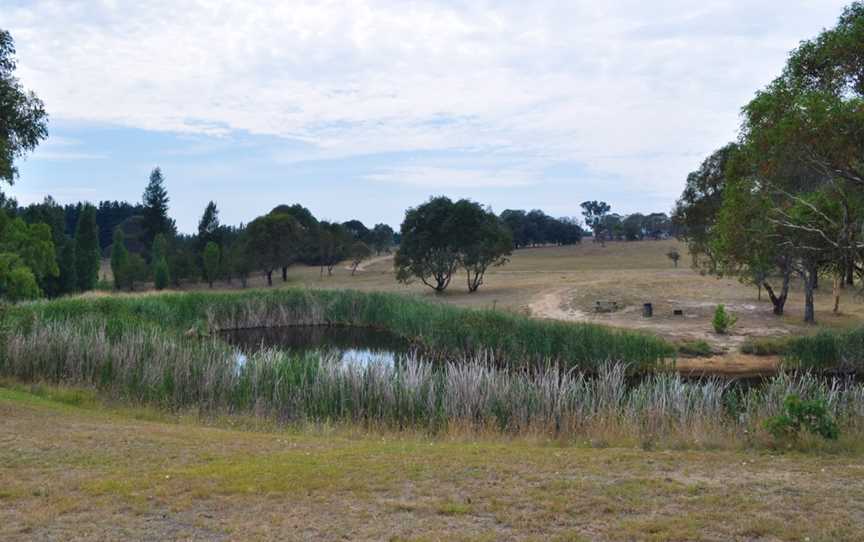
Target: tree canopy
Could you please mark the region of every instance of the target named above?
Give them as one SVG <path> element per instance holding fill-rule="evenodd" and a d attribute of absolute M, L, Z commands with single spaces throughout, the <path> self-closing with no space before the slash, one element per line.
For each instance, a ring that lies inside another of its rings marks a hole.
<path fill-rule="evenodd" d="M 18 170 L 15 164 L 15 160 L 34 150 L 40 142 L 47 137 L 47 114 L 41 100 L 31 91 L 25 90 L 15 76 L 17 65 L 15 45 L 11 34 L 7 31 L 0 29 L 0 180 L 12 184 L 18 176 Z"/>

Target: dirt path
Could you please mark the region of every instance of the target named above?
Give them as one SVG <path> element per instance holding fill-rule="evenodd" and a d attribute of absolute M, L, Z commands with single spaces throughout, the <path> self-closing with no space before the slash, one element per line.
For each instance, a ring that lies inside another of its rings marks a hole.
<path fill-rule="evenodd" d="M 572 292 L 572 288 L 557 288 L 542 293 L 536 296 L 529 305 L 530 314 L 536 318 L 553 319 L 569 321 L 588 321 L 589 319 L 584 312 L 571 308 L 565 308 L 565 296 Z"/>
<path fill-rule="evenodd" d="M 757 329 L 741 326 L 731 335 L 718 335 L 710 331 L 710 323 L 697 318 L 670 319 L 659 316 L 650 319 L 642 318 L 636 307 L 629 307 L 615 313 L 591 314 L 573 307 L 570 302 L 576 291 L 573 287 L 563 287 L 544 291 L 536 295 L 528 305 L 532 317 L 577 322 L 589 322 L 653 333 L 672 341 L 705 341 L 716 351 L 723 354 L 708 357 L 682 358 L 677 361 L 677 366 L 680 371 L 688 373 L 748 376 L 769 375 L 775 373 L 781 360 L 776 356 L 758 356 L 746 355 L 738 352 L 741 345 L 749 336 L 784 335 L 789 332 L 780 328 L 765 327 Z"/>
<path fill-rule="evenodd" d="M 387 255 L 379 256 L 365 260 L 359 264 L 356 270 L 357 272 L 361 272 L 366 271 L 367 267 L 371 266 L 384 261 L 393 259 L 392 253 Z M 349 264 L 345 266 L 345 269 L 351 271 L 353 266 Z"/>

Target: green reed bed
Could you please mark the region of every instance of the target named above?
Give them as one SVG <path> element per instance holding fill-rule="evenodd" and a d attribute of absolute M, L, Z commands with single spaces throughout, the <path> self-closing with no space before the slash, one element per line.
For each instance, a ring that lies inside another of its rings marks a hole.
<path fill-rule="evenodd" d="M 6 333 L 0 351 L 0 375 L 26 382 L 44 382 L 96 388 L 115 398 L 174 409 L 199 408 L 202 412 L 256 414 L 288 422 L 315 423 L 352 423 L 384 428 L 437 431 L 464 429 L 512 434 L 539 433 L 567 438 L 605 438 L 615 434 L 642 443 L 668 438 L 722 446 L 730 440 L 744 441 L 762 433 L 763 420 L 780 412 L 787 396 L 823 399 L 845 435 L 858 435 L 864 410 L 864 386 L 851 381 L 782 374 L 755 388 L 736 387 L 718 379 L 690 383 L 674 373 L 656 373 L 635 381 L 629 380 L 624 363 L 603 363 L 593 375 L 552 365 L 533 369 L 494 366 L 488 354 L 456 357 L 443 364 L 414 359 L 395 366 L 374 363 L 366 366 L 346 365 L 314 354 L 299 358 L 285 352 L 266 349 L 248 354 L 245 363 L 238 363 L 235 349 L 214 338 L 195 340 L 165 333 L 154 327 L 128 331 L 121 337 L 112 337 L 100 319 L 42 321 L 38 326 Z"/>
<path fill-rule="evenodd" d="M 538 320 L 501 311 L 463 309 L 396 294 L 304 289 L 248 290 L 240 293 L 183 293 L 137 296 L 112 296 L 44 301 L 7 308 L 4 320 L 10 329 L 25 329 L 48 322 L 96 318 L 106 321 L 106 333 L 110 336 L 121 335 L 128 330 L 151 326 L 177 335 L 191 330 L 204 335 L 221 330 L 292 325 L 339 325 L 366 326 L 385 329 L 414 343 L 429 352 L 454 355 L 483 350 L 492 353 L 497 361 L 514 366 L 541 366 L 552 361 L 566 368 L 593 370 L 608 359 L 627 363 L 632 372 L 645 372 L 654 369 L 675 355 L 674 347 L 662 340 L 646 334 L 613 330 L 602 326 Z"/>
<path fill-rule="evenodd" d="M 792 339 L 785 343 L 785 349 L 783 355 L 784 364 L 789 367 L 821 371 L 852 373 L 861 374 L 864 370 L 864 327 L 855 330 L 843 331 L 823 331 L 811 336 L 800 337 Z"/>

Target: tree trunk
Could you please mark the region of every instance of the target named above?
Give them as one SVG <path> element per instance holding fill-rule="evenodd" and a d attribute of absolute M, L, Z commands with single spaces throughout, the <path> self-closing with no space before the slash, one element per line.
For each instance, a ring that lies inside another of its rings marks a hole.
<path fill-rule="evenodd" d="M 283 282 L 287 282 L 287 271 L 288 267 L 286 266 L 281 267 L 282 277 Z"/>
<path fill-rule="evenodd" d="M 246 277 L 240 277 L 241 285 L 241 287 L 245 289 L 247 286 L 247 281 Z"/>
<path fill-rule="evenodd" d="M 855 261 L 853 256 L 852 258 L 851 256 L 847 258 L 847 264 L 846 269 L 845 284 L 850 286 L 854 286 Z"/>
<path fill-rule="evenodd" d="M 354 276 L 358 267 L 360 262 L 354 262 L 352 266 L 352 270 L 351 275 Z"/>
<path fill-rule="evenodd" d="M 803 275 L 805 292 L 805 299 L 804 320 L 806 323 L 815 324 L 814 290 L 816 289 L 818 278 L 817 266 L 814 264 L 808 264 Z"/>
<path fill-rule="evenodd" d="M 789 270 L 785 270 L 783 274 L 783 280 L 780 293 L 781 294 L 777 295 L 770 284 L 766 281 L 762 283 L 768 293 L 768 294 L 773 306 L 773 313 L 778 316 L 782 316 L 784 313 L 785 304 L 788 296 L 791 274 Z"/>
<path fill-rule="evenodd" d="M 839 313 L 840 297 L 840 291 L 845 281 L 843 276 L 838 272 L 834 274 L 832 287 L 833 301 L 834 299 L 833 310 L 834 315 Z"/>
<path fill-rule="evenodd" d="M 483 283 L 483 279 L 485 274 L 485 270 L 477 270 L 472 274 L 471 270 L 466 268 L 468 288 L 469 293 L 475 293 Z"/>
<path fill-rule="evenodd" d="M 272 271 L 268 271 L 266 272 L 267 284 L 268 286 L 272 286 Z"/>

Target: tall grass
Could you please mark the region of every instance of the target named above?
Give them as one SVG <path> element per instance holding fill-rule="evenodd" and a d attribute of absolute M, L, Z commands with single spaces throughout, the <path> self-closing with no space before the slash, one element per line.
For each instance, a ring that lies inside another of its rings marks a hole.
<path fill-rule="evenodd" d="M 249 354 L 244 364 L 238 364 L 235 350 L 215 338 L 199 341 L 169 335 L 155 328 L 143 328 L 112 338 L 104 322 L 86 318 L 79 321 L 58 320 L 6 334 L 0 352 L 0 375 L 24 381 L 40 381 L 94 387 L 117 398 L 175 408 L 197 407 L 206 412 L 254 413 L 286 421 L 311 422 L 348 422 L 380 427 L 437 431 L 455 428 L 516 434 L 539 433 L 571 438 L 618 432 L 641 442 L 677 435 L 721 444 L 726 438 L 760 432 L 762 420 L 781 411 L 784 398 L 792 392 L 804 398 L 822 398 L 845 430 L 858 430 L 864 411 L 864 386 L 845 380 L 783 374 L 756 388 L 738 388 L 718 379 L 690 383 L 673 373 L 652 374 L 635 382 L 629 381 L 624 363 L 603 363 L 593 375 L 552 365 L 533 370 L 493 365 L 487 352 L 435 364 L 416 358 L 401 364 L 344 365 L 333 359 L 312 355 L 299 358 L 284 352 L 266 349 Z"/>
<path fill-rule="evenodd" d="M 864 328 L 838 332 L 824 331 L 812 336 L 799 337 L 788 341 L 784 355 L 784 362 L 788 367 L 802 368 L 823 371 L 850 372 L 861 373 L 864 369 Z"/>
<path fill-rule="evenodd" d="M 238 293 L 190 293 L 135 296 L 116 296 L 73 298 L 38 302 L 7 308 L 4 320 L 12 330 L 24 330 L 53 321 L 75 321 L 85 318 L 104 319 L 109 336 L 117 336 L 142 327 L 156 327 L 177 335 L 190 329 L 205 333 L 221 330 L 292 325 L 338 325 L 369 326 L 388 330 L 430 352 L 452 355 L 465 355 L 484 349 L 498 361 L 515 366 L 541 367 L 550 362 L 569 369 L 596 370 L 604 361 L 613 359 L 627 363 L 630 370 L 636 372 L 650 371 L 676 355 L 674 347 L 659 338 L 635 332 L 619 331 L 596 325 L 537 320 L 500 311 L 463 309 L 396 294 L 325 290 L 281 289 L 277 290 L 256 290 Z"/>

